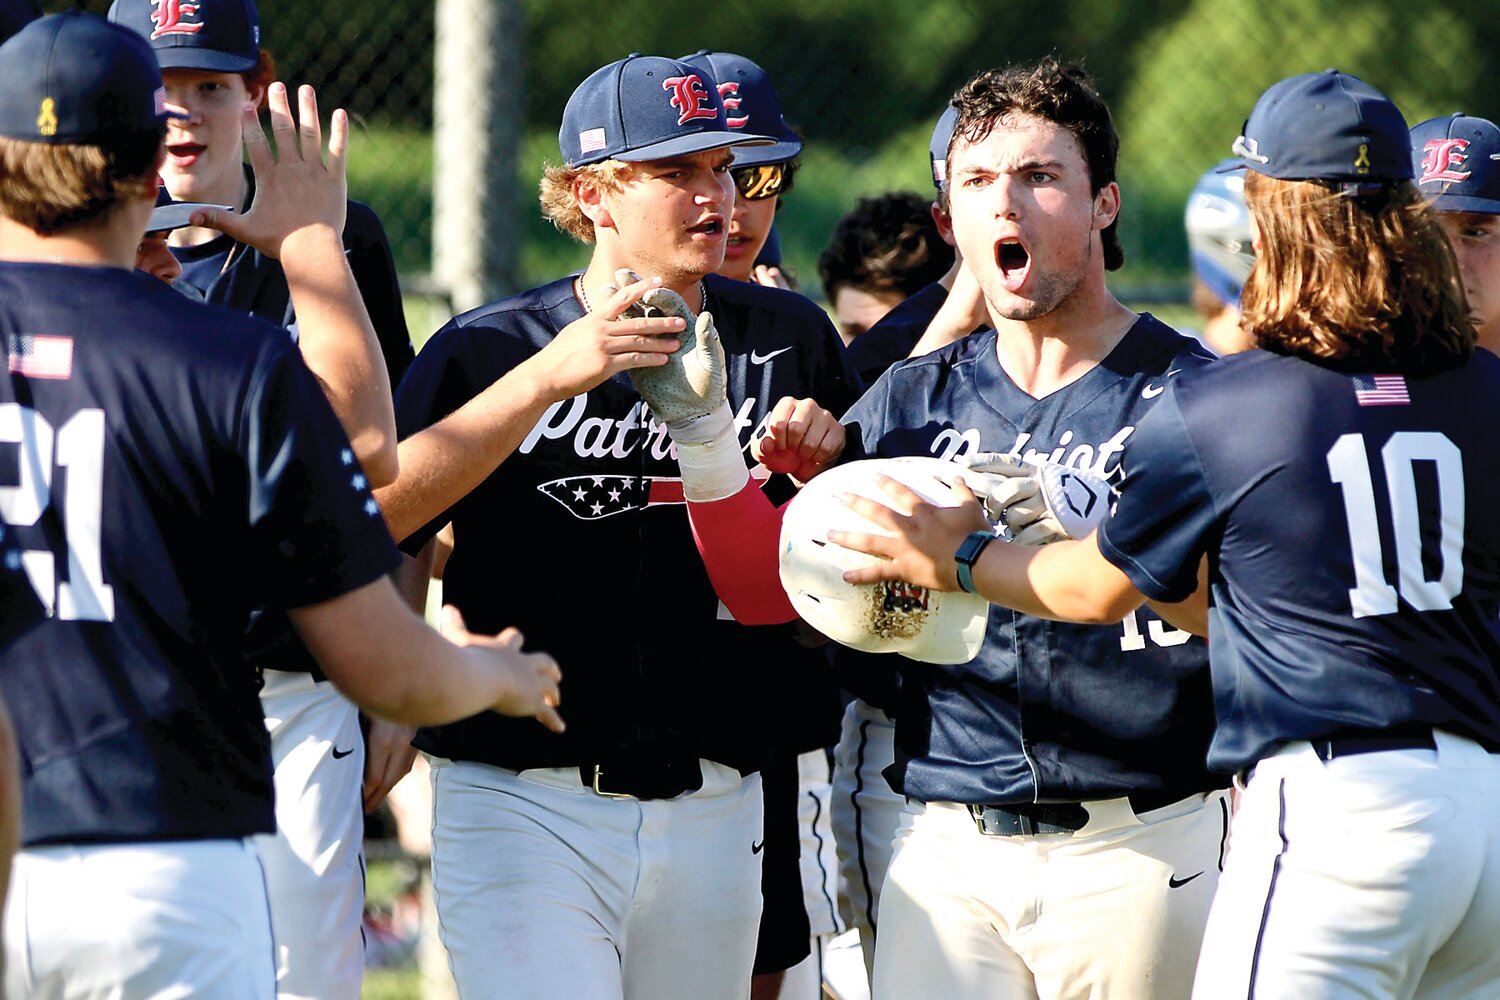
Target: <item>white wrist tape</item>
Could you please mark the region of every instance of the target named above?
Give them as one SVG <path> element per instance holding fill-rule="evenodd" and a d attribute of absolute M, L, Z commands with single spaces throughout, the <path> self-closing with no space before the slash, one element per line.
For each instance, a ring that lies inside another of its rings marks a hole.
<path fill-rule="evenodd" d="M 686 499 L 696 502 L 710 502 L 725 499 L 737 493 L 748 482 L 749 474 L 736 430 L 733 414 L 726 399 L 719 408 L 706 415 L 668 426 L 675 443 Z"/>

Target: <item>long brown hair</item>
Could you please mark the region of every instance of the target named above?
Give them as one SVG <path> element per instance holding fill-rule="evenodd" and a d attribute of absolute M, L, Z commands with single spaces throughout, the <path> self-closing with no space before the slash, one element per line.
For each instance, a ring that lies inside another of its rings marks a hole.
<path fill-rule="evenodd" d="M 1428 374 L 1459 365 L 1472 355 L 1476 339 L 1453 250 L 1414 184 L 1403 181 L 1352 193 L 1322 182 L 1282 180 L 1249 171 L 1244 196 L 1260 232 L 1261 247 L 1242 296 L 1243 325 L 1266 351 L 1302 357 L 1339 370 Z"/>

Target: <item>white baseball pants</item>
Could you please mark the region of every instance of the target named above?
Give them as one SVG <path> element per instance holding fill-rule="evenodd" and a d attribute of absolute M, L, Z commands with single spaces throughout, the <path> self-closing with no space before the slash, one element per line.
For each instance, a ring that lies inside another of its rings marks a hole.
<path fill-rule="evenodd" d="M 265 869 L 270 900 L 277 961 L 277 996 L 283 1000 L 359 1000 L 365 949 L 362 930 L 364 887 L 362 783 L 366 755 L 356 707 L 328 681 L 316 682 L 310 674 L 267 670 L 261 700 L 271 741 L 275 778 L 277 834 L 255 838 Z"/>
<path fill-rule="evenodd" d="M 1437 731 L 1437 748 L 1365 753 L 1323 761 L 1308 743 L 1294 743 L 1258 764 L 1240 799 L 1231 847 L 1209 923 L 1192 995 L 1203 1000 L 1226 998 L 1426 998 L 1430 1000 L 1500 996 L 1500 759 L 1468 740 Z"/>
<path fill-rule="evenodd" d="M 433 759 L 434 817 L 432 856 L 433 884 L 442 937 L 463 1000 L 584 997 L 594 1000 L 654 1000 L 673 996 L 703 1000 L 741 1000 L 748 995 L 759 925 L 763 802 L 759 774 L 744 777 L 726 766 L 703 760 L 703 788 L 668 801 L 601 797 L 582 785 L 577 767 L 514 772 L 482 764 Z"/>
<path fill-rule="evenodd" d="M 845 926 L 858 929 L 867 973 L 872 975 L 880 893 L 890 863 L 894 838 L 906 805 L 905 797 L 893 791 L 881 772 L 894 762 L 894 724 L 883 711 L 857 699 L 845 707 L 840 742 L 836 748 L 831 809 L 839 861 L 840 905 Z"/>
<path fill-rule="evenodd" d="M 45 846 L 21 850 L 15 859 L 4 923 L 6 961 L 5 996 L 33 1000 L 140 1000 L 197 996 L 228 1000 L 270 1000 L 275 991 L 271 928 L 263 874 L 253 846 L 246 840 L 202 840 L 110 845 Z"/>
<path fill-rule="evenodd" d="M 1088 804 L 1090 823 L 1075 833 L 999 837 L 980 833 L 965 806 L 912 802 L 903 818 L 882 896 L 873 993 L 877 1000 L 942 997 L 946 1000 L 1025 998 L 1029 1000 L 1176 1000 L 1188 997 L 1201 938 L 1220 870 L 1228 820 L 1227 794 L 1196 795 L 1137 817 L 1123 798 Z"/>

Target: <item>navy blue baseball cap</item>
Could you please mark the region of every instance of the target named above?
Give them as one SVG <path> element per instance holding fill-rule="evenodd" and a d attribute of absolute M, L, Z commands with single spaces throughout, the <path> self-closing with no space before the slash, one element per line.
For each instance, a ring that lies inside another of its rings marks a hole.
<path fill-rule="evenodd" d="M 774 141 L 771 145 L 741 148 L 735 153 L 735 166 L 751 166 L 787 161 L 800 154 L 804 143 L 784 120 L 777 95 L 769 77 L 760 66 L 748 58 L 727 52 L 715 52 L 704 49 L 679 61 L 707 71 L 714 79 L 726 113 L 726 124 L 731 130 L 771 137 Z"/>
<path fill-rule="evenodd" d="M 1500 214 L 1500 127 L 1487 119 L 1456 114 L 1419 123 L 1410 132 L 1413 165 L 1422 193 L 1431 200 L 1431 207 L 1437 211 Z"/>
<path fill-rule="evenodd" d="M 565 106 L 558 142 L 566 166 L 575 167 L 611 159 L 634 163 L 747 144 L 768 145 L 776 141 L 770 137 L 729 130 L 715 79 L 703 68 L 668 59 L 634 53 L 594 72 L 575 90 Z"/>
<path fill-rule="evenodd" d="M 258 61 L 260 48 L 260 20 L 255 0 L 114 0 L 108 12 L 108 19 L 126 26 L 147 39 L 156 53 L 161 69 L 192 69 L 218 72 L 241 73 L 254 69 Z"/>
<path fill-rule="evenodd" d="M 1290 77 L 1270 86 L 1259 99 L 1231 149 L 1240 159 L 1224 170 L 1247 168 L 1275 178 L 1287 180 L 1316 180 L 1372 184 L 1413 179 L 1405 119 L 1395 104 L 1371 86 L 1356 77 L 1332 69 Z"/>
<path fill-rule="evenodd" d="M 40 17 L 42 13 L 37 0 L 0 0 L 0 44 L 11 37 L 27 24 Z"/>
<path fill-rule="evenodd" d="M 52 144 L 102 144 L 121 136 L 160 129 L 170 116 L 165 107 L 166 96 L 156 61 L 146 43 L 135 34 L 94 15 L 72 10 L 33 21 L 0 47 L 0 135 L 14 140 Z"/>
<path fill-rule="evenodd" d="M 958 113 L 956 108 L 950 104 L 944 111 L 936 123 L 929 143 L 929 155 L 933 185 L 939 191 L 943 190 L 946 184 L 947 160 Z"/>

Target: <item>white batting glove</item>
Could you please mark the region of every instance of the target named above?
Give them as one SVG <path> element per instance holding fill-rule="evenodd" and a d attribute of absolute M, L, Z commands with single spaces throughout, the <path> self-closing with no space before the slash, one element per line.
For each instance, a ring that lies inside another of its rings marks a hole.
<path fill-rule="evenodd" d="M 1001 453 L 977 453 L 956 458 L 972 472 L 964 477 L 981 500 L 991 521 L 1005 526 L 1018 544 L 1041 545 L 1054 541 L 1087 537 L 1109 513 L 1113 504 L 1113 489 L 1105 480 L 1089 472 L 1051 463 L 1032 464 Z"/>

